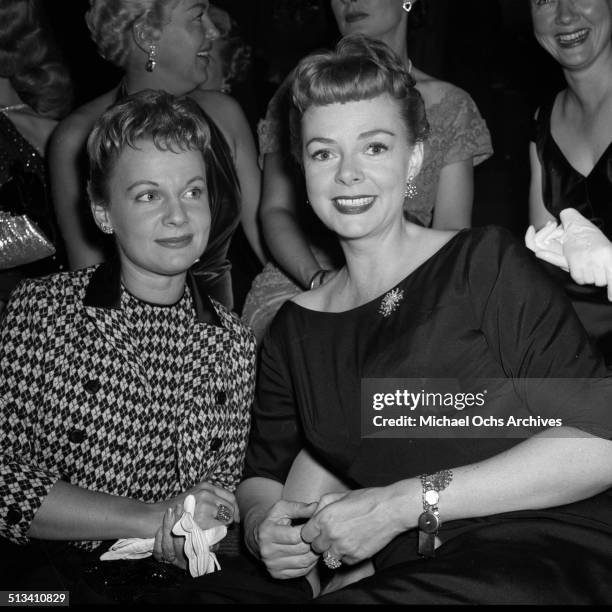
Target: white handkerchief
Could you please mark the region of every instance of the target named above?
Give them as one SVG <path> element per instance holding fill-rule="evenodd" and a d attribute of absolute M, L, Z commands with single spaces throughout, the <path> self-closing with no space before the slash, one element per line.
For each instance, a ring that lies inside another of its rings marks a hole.
<path fill-rule="evenodd" d="M 193 517 L 195 509 L 195 498 L 191 494 L 184 500 L 183 513 L 178 521 L 171 531 L 176 535 L 185 537 L 184 551 L 188 560 L 190 573 L 194 578 L 220 569 L 220 565 L 214 553 L 210 551 L 210 547 L 222 540 L 227 532 L 227 528 L 223 525 L 204 530 L 197 525 Z M 122 559 L 142 559 L 152 555 L 154 544 L 154 538 L 143 539 L 139 538 L 119 539 L 99 558 L 106 561 Z"/>

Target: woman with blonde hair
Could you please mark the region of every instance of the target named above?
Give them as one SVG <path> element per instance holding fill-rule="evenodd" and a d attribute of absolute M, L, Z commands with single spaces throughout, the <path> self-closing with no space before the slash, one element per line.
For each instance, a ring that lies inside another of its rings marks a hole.
<path fill-rule="evenodd" d="M 400 57 L 405 69 L 411 73 L 424 100 L 431 131 L 424 145 L 424 162 L 422 171 L 406 189 L 405 210 L 407 216 L 423 226 L 441 229 L 458 229 L 470 226 L 473 200 L 473 168 L 493 153 L 488 130 L 474 102 L 468 93 L 453 85 L 430 76 L 413 65 L 408 54 L 409 23 L 414 13 L 422 6 L 419 1 L 385 0 L 331 0 L 331 6 L 341 35 L 362 34 L 385 43 Z M 330 279 L 343 260 L 334 239 L 311 211 L 306 198 L 300 174 L 292 162 L 289 150 L 288 118 L 290 77 L 271 99 L 266 116 L 259 126 L 260 153 L 263 158 L 263 185 L 260 217 L 265 240 L 275 263 L 269 263 L 255 280 L 243 311 L 243 319 L 252 326 L 259 341 L 282 303 L 301 291 L 316 287 Z"/>
<path fill-rule="evenodd" d="M 608 576 L 612 553 L 612 417 L 612 378 L 561 290 L 542 271 L 530 252 L 499 227 L 447 230 L 425 228 L 404 217 L 404 189 L 420 172 L 427 126 L 424 104 L 412 78 L 385 44 L 360 36 L 345 37 L 333 52 L 310 55 L 299 64 L 292 87 L 294 150 L 303 168 L 308 197 L 317 216 L 337 236 L 347 263 L 328 282 L 285 303 L 270 327 L 262 348 L 258 389 L 243 480 L 237 493 L 247 544 L 273 577 L 286 580 L 309 576 L 318 603 L 456 604 L 511 603 L 611 603 L 612 589 Z M 322 591 L 315 577 L 321 569 Z"/>
<path fill-rule="evenodd" d="M 260 183 L 253 140 L 246 118 L 236 101 L 218 92 L 204 92 L 196 88 L 207 78 L 212 43 L 219 35 L 208 14 L 209 1 L 179 0 L 91 0 L 91 6 L 86 18 L 92 37 L 102 56 L 124 70 L 124 78 L 115 88 L 78 109 L 60 125 L 51 143 L 50 162 L 54 202 L 67 247 L 70 265 L 73 269 L 100 262 L 105 257 L 104 248 L 110 245 L 91 235 L 92 225 L 83 214 L 84 190 L 84 175 L 81 166 L 85 140 L 93 124 L 106 108 L 124 96 L 145 89 L 161 90 L 180 96 L 189 94 L 210 117 L 217 169 L 209 178 L 233 185 L 234 195 L 223 201 L 210 203 L 219 209 L 206 252 L 202 254 L 195 271 L 204 276 L 212 292 L 225 304 L 231 307 L 233 302 L 227 253 L 232 235 L 240 219 L 251 246 L 263 258 L 259 242 L 256 220 Z"/>
<path fill-rule="evenodd" d="M 88 141 L 90 209 L 97 229 L 114 239 L 118 256 L 100 265 L 23 282 L 13 293 L 0 328 L 0 536 L 24 548 L 22 572 L 4 571 L 16 581 L 5 588 L 27 583 L 31 589 L 53 586 L 71 591 L 71 603 L 135 600 L 145 589 L 191 579 L 185 571 L 185 537 L 177 554 L 155 545 L 154 538 L 163 525 L 181 516 L 187 495 L 194 496 L 193 519 L 201 529 L 230 526 L 239 518 L 233 492 L 240 478 L 248 433 L 255 374 L 255 345 L 251 332 L 219 302 L 209 296 L 205 281 L 189 270 L 206 245 L 217 211 L 210 205 L 226 186 L 210 181 L 209 165 L 215 165 L 207 116 L 192 99 L 177 99 L 165 92 L 143 91 L 123 99 L 104 113 L 95 124 Z M 145 540 L 132 558 L 101 562 L 100 556 L 116 538 Z M 151 554 L 166 565 L 144 558 Z M 9 555 L 15 563 L 20 548 Z"/>

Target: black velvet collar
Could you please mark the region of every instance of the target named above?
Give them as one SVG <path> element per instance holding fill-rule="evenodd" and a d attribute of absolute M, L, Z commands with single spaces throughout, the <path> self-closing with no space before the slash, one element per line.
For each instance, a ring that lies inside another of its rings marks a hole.
<path fill-rule="evenodd" d="M 84 306 L 111 309 L 120 309 L 121 287 L 120 262 L 116 257 L 106 262 L 102 263 L 94 272 L 87 287 L 84 302 Z M 221 321 L 204 287 L 190 271 L 188 271 L 186 281 L 187 285 L 190 289 L 195 310 L 199 322 L 222 327 Z"/>

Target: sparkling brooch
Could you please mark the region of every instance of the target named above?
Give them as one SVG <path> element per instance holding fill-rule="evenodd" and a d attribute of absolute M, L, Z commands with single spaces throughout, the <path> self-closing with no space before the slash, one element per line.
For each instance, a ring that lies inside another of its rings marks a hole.
<path fill-rule="evenodd" d="M 386 293 L 382 299 L 379 309 L 379 312 L 382 316 L 387 317 L 391 315 L 399 306 L 404 297 L 404 292 L 400 289 L 396 288 Z"/>

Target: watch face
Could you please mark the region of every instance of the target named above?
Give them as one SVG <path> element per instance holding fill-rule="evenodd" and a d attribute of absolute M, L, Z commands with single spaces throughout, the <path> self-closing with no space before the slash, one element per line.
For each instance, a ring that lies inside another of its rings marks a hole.
<path fill-rule="evenodd" d="M 422 531 L 426 533 L 437 533 L 440 523 L 439 517 L 431 511 L 427 511 L 422 513 L 419 517 L 418 522 L 418 528 Z"/>
<path fill-rule="evenodd" d="M 438 504 L 439 500 L 439 494 L 437 491 L 433 490 L 429 490 L 424 493 L 424 499 L 428 504 L 433 506 Z"/>

